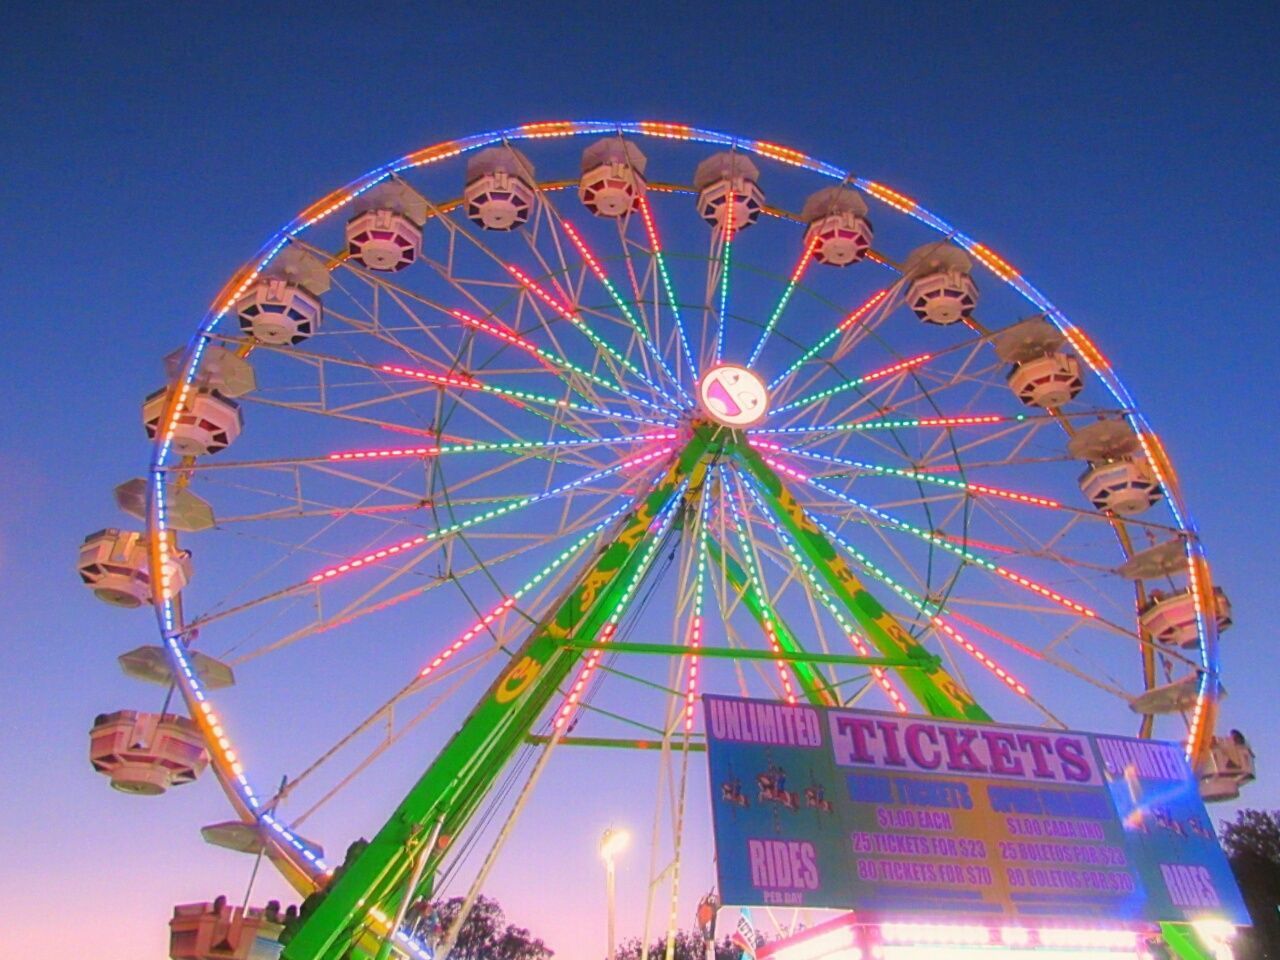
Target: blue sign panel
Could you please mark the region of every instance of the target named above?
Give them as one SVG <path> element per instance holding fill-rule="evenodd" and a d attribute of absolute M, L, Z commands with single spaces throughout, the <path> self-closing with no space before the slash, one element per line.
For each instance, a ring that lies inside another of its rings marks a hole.
<path fill-rule="evenodd" d="M 1214 917 L 1245 925 L 1250 920 L 1181 748 L 1172 743 L 1035 728 L 962 723 L 859 710 L 826 708 L 705 695 L 704 699 L 720 893 L 728 904 L 824 907 L 876 912 L 1181 921 Z"/>

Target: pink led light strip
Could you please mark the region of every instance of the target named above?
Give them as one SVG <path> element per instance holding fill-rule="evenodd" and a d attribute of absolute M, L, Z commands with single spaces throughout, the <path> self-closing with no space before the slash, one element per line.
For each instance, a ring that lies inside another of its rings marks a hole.
<path fill-rule="evenodd" d="M 865 302 L 840 321 L 836 328 L 836 332 L 842 333 L 863 319 L 890 294 L 890 290 L 886 289 L 877 292 Z"/>
<path fill-rule="evenodd" d="M 767 640 L 772 651 L 779 654 L 783 653 L 773 621 L 773 615 L 754 556 L 750 548 L 751 541 L 746 530 L 743 517 L 731 495 L 727 498 L 731 509 L 746 568 L 755 590 L 760 599 L 763 627 Z M 792 705 L 797 702 L 790 671 L 784 660 L 775 660 L 775 664 L 782 684 L 786 701 Z"/>
<path fill-rule="evenodd" d="M 454 375 L 437 374 L 425 371 L 388 364 L 383 364 L 378 368 L 382 371 L 428 382 L 438 385 L 456 387 L 464 389 L 483 390 L 485 386 L 480 382 L 471 378 Z"/>
<path fill-rule="evenodd" d="M 529 276 L 516 266 L 508 264 L 505 269 L 514 277 L 530 292 L 564 319 L 578 326 L 584 326 L 582 319 L 575 311 L 571 310 L 548 292 Z"/>
<path fill-rule="evenodd" d="M 957 548 L 966 559 L 972 559 L 979 567 L 986 569 L 1015 584 L 1057 604 L 1089 618 L 1096 618 L 1096 612 L 1090 608 L 1061 594 L 1054 590 L 1003 567 L 969 554 L 966 548 Z M 811 476 L 772 457 L 762 456 L 763 461 L 777 471 L 800 481 L 813 483 Z M 815 484 L 819 489 L 832 494 L 862 509 L 863 505 L 822 484 Z M 928 539 L 941 544 L 948 544 L 952 538 L 933 533 L 923 535 Z M 905 529 L 916 532 L 912 525 L 905 525 Z"/>
<path fill-rule="evenodd" d="M 623 461 L 614 466 L 552 489 L 543 494 L 517 499 L 479 515 L 430 533 L 417 536 L 375 551 L 356 556 L 312 575 L 307 582 L 318 583 L 412 549 L 488 519 L 508 513 L 625 469 L 649 463 L 658 458 L 670 453 L 674 448 L 670 446 L 664 446 L 657 449 Z"/>
<path fill-rule="evenodd" d="M 1030 697 L 1026 687 L 989 656 L 947 623 L 939 616 L 935 615 L 930 618 L 932 624 L 953 640 L 975 659 L 1001 680 L 1011 689 L 1025 698 Z"/>
<path fill-rule="evenodd" d="M 928 472 L 893 468 L 885 468 L 877 465 L 832 456 L 809 450 L 794 449 L 775 442 L 753 438 L 748 441 L 752 447 L 762 450 L 788 454 L 893 476 L 934 480 L 952 488 L 1046 508 L 1060 508 L 1063 504 L 1052 499 L 977 483 L 932 477 Z M 1009 552 L 1007 548 L 997 548 L 1004 552 Z"/>

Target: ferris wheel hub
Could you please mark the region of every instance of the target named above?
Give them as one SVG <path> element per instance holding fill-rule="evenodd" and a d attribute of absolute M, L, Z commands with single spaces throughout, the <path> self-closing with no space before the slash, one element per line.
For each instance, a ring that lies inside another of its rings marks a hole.
<path fill-rule="evenodd" d="M 768 390 L 763 380 L 755 373 L 746 367 L 727 363 L 714 366 L 705 373 L 698 383 L 698 399 L 703 410 L 714 422 L 733 428 L 742 428 L 758 424 L 768 412 Z"/>

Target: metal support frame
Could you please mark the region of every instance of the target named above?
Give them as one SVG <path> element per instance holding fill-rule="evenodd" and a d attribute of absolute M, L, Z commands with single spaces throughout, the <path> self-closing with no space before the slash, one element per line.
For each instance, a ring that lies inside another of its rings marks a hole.
<path fill-rule="evenodd" d="M 732 453 L 750 476 L 756 480 L 763 501 L 775 520 L 785 528 L 825 582 L 832 594 L 848 611 L 872 643 L 887 657 L 927 658 L 931 656 L 865 588 L 779 477 L 744 439 L 738 437 L 732 445 Z M 939 668 L 931 672 L 920 670 L 900 671 L 903 681 L 930 715 L 987 722 L 992 719 L 947 671 Z"/>
<path fill-rule="evenodd" d="M 619 522 L 612 537 L 512 656 L 509 667 L 500 675 L 370 843 L 331 886 L 286 947 L 282 960 L 338 960 L 374 927 L 372 912 L 429 894 L 434 872 L 520 745 L 542 741 L 530 731 L 585 651 L 607 648 L 622 653 L 770 660 L 790 663 L 809 703 L 838 706 L 840 699 L 814 666 L 823 662 L 895 669 L 931 715 L 986 721 L 989 717 L 941 666 L 940 658 L 926 651 L 862 586 L 778 477 L 737 433 L 704 423 L 695 423 L 691 439 L 672 461 L 660 483 Z M 687 486 L 695 489 L 705 482 L 709 465 L 722 454 L 734 455 L 760 486 L 764 502 L 882 654 L 878 657 L 806 652 L 738 562 L 720 543 L 708 537 L 710 555 L 757 622 L 769 625 L 780 649 L 767 651 L 695 647 L 677 644 L 602 642 L 596 636 L 619 605 L 627 603 L 629 582 L 642 573 L 644 549 L 653 535 L 653 522 Z M 423 854 L 414 843 L 427 823 L 439 826 L 439 842 Z"/>
<path fill-rule="evenodd" d="M 802 648 L 794 635 L 765 598 L 761 596 L 746 573 L 734 557 L 718 543 L 714 537 L 708 537 L 708 548 L 714 563 L 723 569 L 729 582 L 740 595 L 746 607 L 763 629 L 767 619 L 771 624 L 779 647 L 788 654 L 803 653 Z M 823 706 L 839 706 L 840 700 L 810 662 L 796 661 L 793 668 L 798 682 L 810 703 Z"/>
<path fill-rule="evenodd" d="M 608 649 L 615 652 L 674 656 L 695 655 L 702 657 L 781 661 L 794 664 L 821 663 L 872 666 L 900 669 L 923 670 L 931 673 L 941 667 L 941 659 L 935 655 L 927 655 L 923 658 L 913 657 L 880 657 L 810 652 L 802 649 L 780 651 L 747 649 L 639 642 L 624 642 L 578 641 L 567 642 L 566 647 L 583 650 Z"/>
<path fill-rule="evenodd" d="M 444 817 L 439 847 L 446 849 L 463 828 L 582 653 L 564 643 L 578 635 L 595 637 L 621 598 L 632 575 L 637 571 L 653 520 L 666 508 L 686 481 L 695 484 L 706 474 L 705 455 L 721 431 L 700 427 L 671 464 L 662 480 L 619 524 L 612 539 L 511 658 L 511 665 L 501 674 L 363 852 L 331 887 L 285 949 L 282 960 L 336 960 L 345 954 L 369 922 L 370 910 L 386 905 L 406 882 L 414 860 L 409 852 L 414 832 L 434 817 Z M 424 872 L 429 879 L 445 853 L 434 849 Z M 405 891 L 403 896 L 423 895 L 424 891 Z"/>

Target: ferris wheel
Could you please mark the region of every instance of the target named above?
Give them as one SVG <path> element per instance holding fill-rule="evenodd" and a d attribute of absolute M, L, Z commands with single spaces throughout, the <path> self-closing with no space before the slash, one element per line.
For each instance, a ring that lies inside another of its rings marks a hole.
<path fill-rule="evenodd" d="M 211 843 L 264 853 L 302 895 L 325 887 L 285 956 L 335 957 L 389 943 L 410 956 L 427 953 L 403 918 L 418 897 L 473 896 L 519 863 L 564 808 L 539 796 L 539 785 L 585 806 L 594 793 L 632 804 L 631 822 L 652 824 L 648 920 L 663 931 L 708 853 L 693 842 L 702 772 L 689 758 L 706 747 L 697 701 L 704 692 L 1131 734 L 1183 742 L 1209 800 L 1232 796 L 1252 774 L 1251 757 L 1214 736 L 1223 690 L 1217 650 L 1231 620 L 1164 447 L 1098 347 L 1004 258 L 894 189 L 780 145 L 666 122 L 546 122 L 439 142 L 376 169 L 308 206 L 230 279 L 187 346 L 166 358 L 167 384 L 145 399 L 142 416 L 152 449 L 147 475 L 117 487 L 118 505 L 141 524 L 89 535 L 78 558 L 81 579 L 109 604 L 155 609 L 161 639 L 120 656 L 126 673 L 157 684 L 159 711 L 100 714 L 93 726 L 91 760 L 120 790 L 154 795 L 213 771 L 235 815 L 204 830 Z M 331 826 L 366 822 L 371 842 L 331 881 L 347 837 Z"/>

